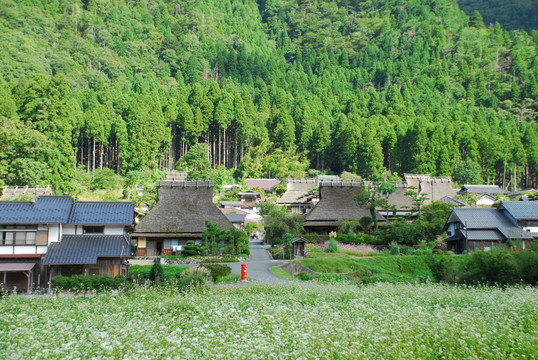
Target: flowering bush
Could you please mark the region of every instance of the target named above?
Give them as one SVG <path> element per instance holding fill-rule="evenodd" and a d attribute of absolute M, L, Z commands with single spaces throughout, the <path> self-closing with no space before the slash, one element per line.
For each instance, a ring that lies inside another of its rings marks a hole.
<path fill-rule="evenodd" d="M 125 295 L 114 296 L 106 295 L 89 298 L 75 297 L 38 297 L 22 296 L 4 297 L 0 302 L 0 358 L 20 359 L 39 358 L 122 358 L 128 359 L 197 358 L 257 359 L 262 358 L 426 359 L 433 358 L 460 359 L 487 359 L 530 358 L 535 357 L 538 310 L 538 289 L 530 287 L 510 287 L 503 289 L 484 287 L 462 287 L 433 284 L 395 284 L 379 283 L 360 287 L 347 285 L 297 286 L 234 286 L 210 289 L 203 292 L 180 293 L 176 290 L 135 288 Z"/>
<path fill-rule="evenodd" d="M 353 256 L 368 256 L 375 255 L 379 252 L 374 247 L 367 245 L 358 245 L 338 243 L 338 250 Z M 324 241 L 326 242 L 318 243 L 314 244 L 314 247 L 321 250 L 327 251 L 330 241 Z M 335 240 L 330 239 L 333 241 Z"/>

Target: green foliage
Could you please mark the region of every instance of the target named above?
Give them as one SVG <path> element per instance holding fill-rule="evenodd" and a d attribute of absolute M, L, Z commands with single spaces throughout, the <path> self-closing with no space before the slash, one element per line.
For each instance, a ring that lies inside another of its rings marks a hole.
<path fill-rule="evenodd" d="M 200 245 L 196 245 L 195 246 L 194 241 L 187 241 L 187 244 L 183 247 L 181 251 L 181 255 L 185 257 L 200 255 L 200 254 L 202 250 Z"/>
<path fill-rule="evenodd" d="M 293 257 L 293 245 L 292 241 L 293 239 L 293 235 L 289 233 L 285 233 L 283 236 L 282 240 L 284 251 L 284 258 L 287 259 L 292 259 Z"/>
<path fill-rule="evenodd" d="M 163 267 L 160 262 L 160 258 L 156 258 L 155 257 L 153 266 L 151 268 L 149 275 L 149 279 L 154 282 L 160 282 L 165 280 L 165 276 Z"/>
<path fill-rule="evenodd" d="M 125 283 L 125 277 L 121 275 L 114 277 L 107 275 L 101 276 L 93 275 L 91 276 L 75 275 L 70 277 L 62 276 L 56 276 L 51 279 L 51 289 L 56 291 L 69 290 L 75 292 L 86 292 L 90 291 L 103 292 L 120 289 Z"/>
<path fill-rule="evenodd" d="M 187 171 L 191 179 L 205 180 L 209 179 L 211 164 L 208 159 L 209 155 L 209 150 L 207 144 L 203 143 L 204 144 L 197 144 L 191 147 L 183 157 L 179 159 L 176 165 L 176 170 L 182 170 Z"/>
<path fill-rule="evenodd" d="M 456 183 L 464 185 L 465 184 L 482 184 L 483 182 L 481 169 L 479 164 L 471 160 L 467 160 L 465 161 L 454 161 L 451 163 L 452 171 L 452 178 Z"/>
<path fill-rule="evenodd" d="M 276 239 L 283 239 L 284 234 L 288 233 L 295 237 L 303 232 L 303 223 L 301 218 L 287 214 L 286 215 L 285 209 L 282 209 L 275 207 L 266 215 L 264 220 L 265 234 L 265 241 L 271 244 L 276 244 Z"/>
<path fill-rule="evenodd" d="M 215 224 L 210 223 L 206 219 L 206 230 L 202 233 L 203 250 L 206 255 L 217 255 L 220 249 L 227 245 L 228 247 L 224 248 L 224 252 L 228 254 L 235 255 L 243 254 L 247 256 L 250 255 L 250 249 L 248 245 L 249 239 L 247 233 L 244 231 L 231 226 L 229 230 L 222 230 Z"/>
<path fill-rule="evenodd" d="M 491 251 L 475 250 L 467 257 L 463 270 L 462 281 L 473 284 L 506 285 L 515 283 L 519 280 L 518 275 L 517 263 L 510 252 L 501 248 L 493 248 Z"/>
<path fill-rule="evenodd" d="M 203 267 L 210 271 L 210 276 L 211 276 L 215 282 L 216 282 L 218 278 L 227 276 L 231 274 L 231 269 L 228 265 L 220 264 L 204 264 Z"/>
<path fill-rule="evenodd" d="M 136 280 L 150 280 L 150 273 L 153 265 L 133 265 L 129 267 L 129 278 Z M 177 278 L 177 276 L 187 268 L 182 266 L 168 265 L 163 265 L 162 267 L 164 272 L 164 276 L 163 280 L 169 281 L 169 280 Z"/>
<path fill-rule="evenodd" d="M 344 278 L 349 280 L 369 283 L 372 282 L 410 282 L 431 277 L 431 273 L 425 261 L 426 256 L 385 256 L 355 257 L 342 253 L 322 253 L 316 256 L 298 260 L 297 262 L 311 269 L 321 275 L 330 275 L 337 280 L 339 277 L 341 282 Z"/>
<path fill-rule="evenodd" d="M 446 282 L 451 283 L 456 281 L 456 264 L 453 257 L 448 255 L 431 255 L 426 258 L 426 262 L 432 274 L 433 279 L 438 282 Z"/>
<path fill-rule="evenodd" d="M 177 286 L 180 291 L 188 292 L 189 291 L 201 291 L 207 288 L 207 280 L 210 275 L 209 270 L 204 267 L 189 267 L 184 271 L 178 274 Z"/>
<path fill-rule="evenodd" d="M 93 178 L 90 183 L 90 188 L 94 190 L 98 189 L 111 190 L 115 190 L 121 188 L 122 184 L 121 181 L 121 177 L 117 176 L 112 169 L 105 169 L 99 170 L 100 169 L 93 171 Z"/>
<path fill-rule="evenodd" d="M 359 220 L 355 219 L 350 221 L 340 220 L 337 223 L 338 229 L 338 233 L 343 234 L 354 234 L 357 229 L 359 224 Z"/>
<path fill-rule="evenodd" d="M 375 181 L 390 180 L 388 174 L 416 172 L 437 175 L 452 175 L 451 159 L 455 159 L 454 181 L 498 183 L 505 187 L 510 179 L 517 179 L 517 186 L 536 187 L 538 160 L 537 124 L 538 96 L 536 57 L 536 33 L 503 30 L 496 19 L 513 28 L 519 22 L 529 31 L 536 22 L 535 5 L 527 1 L 514 5 L 498 0 L 459 1 L 471 15 L 470 19 L 458 9 L 457 2 L 406 0 L 348 2 L 274 0 L 232 3 L 212 0 L 206 2 L 155 0 L 150 5 L 136 2 L 67 2 L 5 1 L 0 4 L 1 23 L 0 92 L 0 142 L 0 181 L 7 185 L 52 185 L 56 193 L 74 193 L 75 168 L 83 166 L 91 172 L 106 167 L 117 173 L 172 169 L 176 165 L 194 170 L 190 175 L 201 179 L 214 178 L 217 192 L 232 168 L 237 179 L 251 177 L 302 178 L 308 171 L 356 174 Z"/>
<path fill-rule="evenodd" d="M 325 252 L 330 253 L 334 253 L 338 251 L 338 245 L 335 239 L 336 238 L 330 238 L 327 244 L 327 246 L 325 250 Z"/>
<path fill-rule="evenodd" d="M 335 239 L 339 242 L 346 244 L 351 244 L 372 245 L 376 245 L 380 243 L 377 237 L 364 233 L 359 233 L 355 235 L 347 233 L 338 233 Z"/>
<path fill-rule="evenodd" d="M 391 207 L 387 200 L 390 194 L 396 191 L 393 183 L 387 182 L 382 182 L 380 183 L 375 183 L 370 186 L 363 184 L 356 196 L 356 200 L 360 206 L 365 206 L 370 212 L 373 223 L 376 230 L 378 222 L 377 224 L 376 208 L 387 209 Z"/>

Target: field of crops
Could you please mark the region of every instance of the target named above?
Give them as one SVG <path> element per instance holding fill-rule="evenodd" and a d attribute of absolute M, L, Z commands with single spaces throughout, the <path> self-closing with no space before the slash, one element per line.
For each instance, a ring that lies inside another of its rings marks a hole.
<path fill-rule="evenodd" d="M 430 284 L 411 285 L 379 283 L 360 287 L 348 285 L 328 286 L 231 286 L 184 294 L 163 290 L 138 289 L 118 296 L 97 296 L 92 298 L 57 296 L 36 298 L 19 296 L 0 299 L 0 358 L 123 358 L 127 359 L 166 358 L 225 358 L 242 359 L 265 358 L 330 358 L 399 359 L 403 358 L 432 359 L 482 359 L 533 358 L 538 348 L 538 289 L 527 287 L 502 289 L 492 288 L 467 288 Z"/>

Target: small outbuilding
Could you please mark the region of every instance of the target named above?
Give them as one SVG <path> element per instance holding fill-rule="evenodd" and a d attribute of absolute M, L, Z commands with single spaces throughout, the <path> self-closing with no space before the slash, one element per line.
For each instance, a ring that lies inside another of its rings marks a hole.
<path fill-rule="evenodd" d="M 293 253 L 295 258 L 300 257 L 304 257 L 305 255 L 305 247 L 308 242 L 305 238 L 298 236 L 292 240 L 293 248 Z"/>

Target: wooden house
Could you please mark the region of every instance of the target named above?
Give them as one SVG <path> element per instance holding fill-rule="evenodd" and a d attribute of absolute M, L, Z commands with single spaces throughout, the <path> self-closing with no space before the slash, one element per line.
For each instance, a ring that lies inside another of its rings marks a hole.
<path fill-rule="evenodd" d="M 165 181 L 157 183 L 158 199 L 153 209 L 140 221 L 132 235 L 138 244 L 137 255 L 155 256 L 172 252 L 174 249 L 178 250 L 190 240 L 201 243 L 202 233 L 206 228 L 205 221 L 216 223 L 222 230 L 227 230 L 233 225 L 212 201 L 213 193 L 213 182 L 169 182 Z"/>
<path fill-rule="evenodd" d="M 325 183 L 323 182 L 319 184 L 319 192 L 320 200 L 312 210 L 308 213 L 304 219 L 304 227 L 307 232 L 312 233 L 327 234 L 332 231 L 337 231 L 339 221 L 349 221 L 371 216 L 370 211 L 365 207 L 359 205 L 355 198 L 362 184 L 354 183 L 331 182 Z M 384 217 L 376 210 L 377 221 L 383 221 Z"/>
<path fill-rule="evenodd" d="M 0 279 L 6 286 L 21 289 L 29 289 L 31 284 L 44 287 L 51 276 L 67 273 L 88 273 L 87 268 L 81 267 L 65 270 L 72 265 L 81 265 L 66 259 L 61 263 L 51 262 L 47 255 L 52 248 L 58 251 L 68 248 L 68 252 L 74 254 L 80 251 L 90 254 L 85 248 L 85 242 L 92 235 L 100 235 L 104 244 L 115 241 L 116 237 L 121 237 L 126 251 L 122 254 L 117 253 L 114 260 L 115 264 L 110 267 L 101 267 L 99 274 L 111 273 L 116 274 L 124 273 L 126 269 L 120 266 L 129 254 L 129 245 L 127 239 L 127 231 L 132 227 L 134 215 L 134 205 L 130 202 L 75 202 L 71 196 L 39 196 L 35 202 L 27 201 L 0 201 L 0 272 L 3 276 Z M 67 237 L 77 240 L 76 246 L 70 245 L 71 240 L 64 242 Z M 26 270 L 16 271 L 18 267 Z"/>
<path fill-rule="evenodd" d="M 476 249 L 488 250 L 494 247 L 507 244 L 509 239 L 512 243 L 520 242 L 524 248 L 528 242 L 538 238 L 538 204 L 520 202 L 521 206 L 516 202 L 502 202 L 499 208 L 454 208 L 445 225 L 448 236 L 446 240 L 448 248 L 458 254 Z"/>
<path fill-rule="evenodd" d="M 480 206 L 489 207 L 493 205 L 497 200 L 497 195 L 508 195 L 510 192 L 506 191 L 495 185 L 464 185 L 458 192 L 458 194 L 468 197 L 470 193 L 471 194 L 477 194 L 478 198 L 476 202 L 476 206 Z"/>

